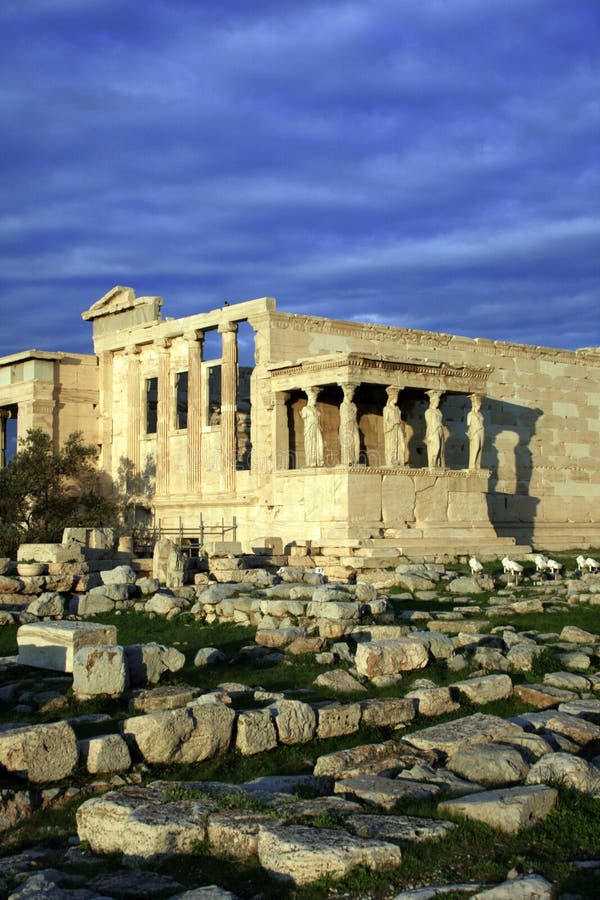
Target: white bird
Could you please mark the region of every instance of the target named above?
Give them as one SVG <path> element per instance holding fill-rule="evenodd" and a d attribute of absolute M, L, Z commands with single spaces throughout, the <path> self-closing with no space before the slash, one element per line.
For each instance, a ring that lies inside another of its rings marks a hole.
<path fill-rule="evenodd" d="M 547 567 L 550 571 L 555 579 L 558 573 L 559 574 L 563 566 L 558 562 L 552 559 L 548 559 L 547 563 Z"/>
<path fill-rule="evenodd" d="M 469 566 L 473 575 L 477 575 L 483 571 L 483 566 L 481 562 L 473 555 L 469 560 Z"/>
<path fill-rule="evenodd" d="M 586 558 L 582 555 L 578 555 L 576 558 L 576 562 L 579 569 L 583 572 L 586 568 Z"/>
<path fill-rule="evenodd" d="M 548 567 L 548 560 L 541 554 L 537 554 L 534 558 L 535 565 L 538 572 L 544 572 Z"/>
<path fill-rule="evenodd" d="M 593 558 L 589 557 L 585 559 L 585 566 L 589 572 L 596 572 L 600 571 L 600 563 Z"/>
<path fill-rule="evenodd" d="M 502 559 L 502 562 L 504 573 L 512 577 L 517 584 L 519 583 L 524 567 L 507 556 Z"/>

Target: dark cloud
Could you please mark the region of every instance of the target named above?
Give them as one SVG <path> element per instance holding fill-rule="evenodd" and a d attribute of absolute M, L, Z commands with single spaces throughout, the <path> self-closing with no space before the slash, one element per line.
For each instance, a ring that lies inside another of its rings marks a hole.
<path fill-rule="evenodd" d="M 530 343 L 570 347 L 600 343 L 597 295 L 600 251 L 600 107 L 598 103 L 600 8 L 594 0 L 549 5 L 545 0 L 492 0 L 343 2 L 146 0 L 142 5 L 105 0 L 32 0 L 0 6 L 0 112 L 3 122 L 4 205 L 0 223 L 1 354 L 28 347 L 90 350 L 90 334 L 79 313 L 116 283 L 132 284 L 139 294 L 164 295 L 167 314 L 178 316 L 265 294 L 277 297 L 281 309 Z"/>

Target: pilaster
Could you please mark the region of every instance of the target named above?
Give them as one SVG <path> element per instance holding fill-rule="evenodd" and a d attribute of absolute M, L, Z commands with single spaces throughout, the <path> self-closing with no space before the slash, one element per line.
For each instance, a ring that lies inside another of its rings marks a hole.
<path fill-rule="evenodd" d="M 141 409 L 140 386 L 140 349 L 134 345 L 126 349 L 128 362 L 127 371 L 127 426 L 126 453 L 128 465 L 132 476 L 139 474 L 140 464 L 140 427 Z"/>
<path fill-rule="evenodd" d="M 156 450 L 156 495 L 167 495 L 169 488 L 169 430 L 171 422 L 171 395 L 170 372 L 170 341 L 163 339 L 157 342 L 159 360 L 158 375 L 157 439 Z"/>

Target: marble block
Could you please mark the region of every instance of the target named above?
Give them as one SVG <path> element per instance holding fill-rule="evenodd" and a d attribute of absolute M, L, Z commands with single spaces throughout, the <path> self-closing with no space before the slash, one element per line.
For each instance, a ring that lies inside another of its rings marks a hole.
<path fill-rule="evenodd" d="M 117 643 L 117 631 L 115 626 L 88 622 L 53 621 L 21 625 L 17 632 L 18 664 L 72 673 L 74 654 L 83 647 Z"/>

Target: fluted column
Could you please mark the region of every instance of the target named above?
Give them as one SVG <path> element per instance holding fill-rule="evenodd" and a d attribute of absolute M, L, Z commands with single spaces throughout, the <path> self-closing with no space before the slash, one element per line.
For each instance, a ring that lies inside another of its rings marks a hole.
<path fill-rule="evenodd" d="M 287 400 L 291 397 L 289 392 L 277 392 L 272 399 L 272 415 L 274 440 L 273 445 L 274 454 L 273 465 L 273 470 L 286 470 L 290 468 L 296 468 L 296 448 L 290 446 Z M 294 461 L 292 466 L 291 454 L 291 450 L 294 454 Z"/>
<path fill-rule="evenodd" d="M 140 465 L 140 439 L 141 413 L 140 382 L 140 365 L 139 348 L 132 346 L 126 350 L 128 363 L 127 368 L 127 422 L 126 455 L 131 476 L 135 477 L 139 473 Z"/>
<path fill-rule="evenodd" d="M 170 373 L 170 341 L 162 340 L 157 343 L 159 354 L 158 381 L 157 430 L 156 461 L 156 494 L 161 495 L 167 495 L 169 488 L 169 432 L 171 421 L 171 396 Z"/>
<path fill-rule="evenodd" d="M 99 440 L 101 445 L 100 466 L 105 473 L 112 473 L 112 452 L 113 430 L 112 400 L 113 390 L 113 352 L 105 351 L 99 354 L 100 419 L 99 428 Z"/>
<path fill-rule="evenodd" d="M 226 322 L 219 326 L 218 330 L 222 337 L 221 390 L 221 443 L 222 489 L 226 492 L 231 493 L 235 491 L 236 475 L 236 419 L 237 397 L 237 367 L 238 359 L 237 336 L 237 324 L 233 322 Z"/>
<path fill-rule="evenodd" d="M 188 401 L 187 424 L 187 482 L 188 492 L 192 494 L 200 494 L 201 486 L 202 442 L 202 412 L 203 408 L 201 368 L 204 332 L 194 332 L 186 337 L 188 352 Z"/>

